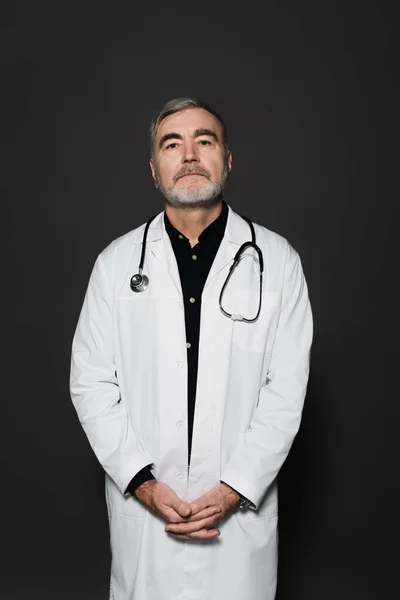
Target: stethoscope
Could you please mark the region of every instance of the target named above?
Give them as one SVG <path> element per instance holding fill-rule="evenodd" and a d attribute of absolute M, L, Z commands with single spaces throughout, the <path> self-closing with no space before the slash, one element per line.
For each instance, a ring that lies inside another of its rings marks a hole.
<path fill-rule="evenodd" d="M 234 257 L 227 276 L 221 290 L 219 297 L 219 306 L 223 314 L 235 321 L 243 321 L 249 323 L 256 321 L 260 313 L 262 302 L 262 280 L 264 265 L 262 252 L 256 243 L 256 238 L 253 223 L 246 217 L 241 215 L 244 220 L 248 223 L 251 231 L 252 240 L 243 243 L 238 250 Z M 229 281 L 232 276 L 235 269 L 243 257 L 243 252 L 248 248 L 252 248 L 258 253 L 259 275 L 259 304 L 257 314 L 252 318 L 246 318 L 239 314 L 235 314 L 225 311 L 222 305 L 223 294 Z M 143 292 L 148 288 L 149 282 L 149 278 L 143 273 L 143 269 L 147 239 L 148 230 L 151 223 L 157 214 L 150 218 L 146 224 L 143 235 L 141 256 L 139 266 L 138 273 L 132 276 L 130 280 L 130 286 L 132 291 L 136 293 Z"/>

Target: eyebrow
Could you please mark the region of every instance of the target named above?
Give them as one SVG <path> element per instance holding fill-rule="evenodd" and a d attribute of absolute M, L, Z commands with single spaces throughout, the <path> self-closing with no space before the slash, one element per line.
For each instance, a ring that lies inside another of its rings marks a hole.
<path fill-rule="evenodd" d="M 216 133 L 212 130 L 205 128 L 200 128 L 194 131 L 194 137 L 198 137 L 203 135 L 207 135 L 212 137 L 216 140 L 214 141 L 218 141 L 218 138 Z"/>
<path fill-rule="evenodd" d="M 213 130 L 205 128 L 199 128 L 194 131 L 194 137 L 198 137 L 203 135 L 207 135 L 213 137 L 218 142 L 218 136 Z M 168 133 L 163 135 L 160 139 L 159 148 L 161 148 L 165 142 L 171 139 L 182 139 L 182 136 L 180 134 L 172 132 L 173 133 Z"/>

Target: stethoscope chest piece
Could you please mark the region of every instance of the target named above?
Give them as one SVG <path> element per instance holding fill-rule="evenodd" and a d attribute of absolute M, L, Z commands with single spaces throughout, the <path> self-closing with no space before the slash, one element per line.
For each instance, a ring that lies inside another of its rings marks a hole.
<path fill-rule="evenodd" d="M 147 276 L 139 273 L 134 275 L 133 275 L 130 280 L 130 286 L 132 291 L 135 292 L 142 292 L 146 290 L 149 284 L 149 280 Z"/>
<path fill-rule="evenodd" d="M 143 275 L 143 268 L 146 248 L 147 234 L 150 224 L 157 215 L 154 215 L 147 223 L 144 230 L 142 245 L 142 248 L 139 266 L 138 273 L 132 276 L 130 280 L 130 287 L 133 292 L 144 292 L 148 288 L 149 282 L 149 278 L 145 275 Z"/>

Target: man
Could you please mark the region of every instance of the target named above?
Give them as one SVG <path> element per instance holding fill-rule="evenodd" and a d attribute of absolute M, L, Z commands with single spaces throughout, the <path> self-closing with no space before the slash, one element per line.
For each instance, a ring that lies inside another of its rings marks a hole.
<path fill-rule="evenodd" d="M 110 599 L 119 600 L 271 600 L 275 597 L 277 560 L 277 476 L 299 427 L 308 378 L 312 328 L 311 310 L 299 256 L 284 238 L 237 215 L 221 198 L 232 163 L 224 121 L 209 105 L 192 99 L 180 98 L 168 102 L 152 121 L 150 167 L 155 184 L 165 198 L 165 210 L 152 220 L 143 245 L 144 225 L 115 240 L 96 258 L 73 342 L 71 372 L 71 397 L 90 443 L 105 472 L 112 558 Z M 240 245 L 252 239 L 252 226 L 261 255 L 254 245 L 245 246 L 233 272 L 229 270 Z M 260 267 L 264 266 L 260 295 Z M 146 255 L 140 268 L 143 247 Z"/>

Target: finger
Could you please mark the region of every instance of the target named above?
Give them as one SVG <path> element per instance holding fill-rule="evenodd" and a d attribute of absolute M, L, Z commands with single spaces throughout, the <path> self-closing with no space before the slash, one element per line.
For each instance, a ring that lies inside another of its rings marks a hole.
<path fill-rule="evenodd" d="M 197 532 L 194 532 L 190 534 L 177 534 L 168 532 L 168 536 L 178 539 L 193 539 L 191 538 L 200 539 L 207 539 L 219 536 L 221 534 L 220 530 L 215 528 L 210 529 L 203 529 Z"/>
<path fill-rule="evenodd" d="M 201 521 L 202 519 L 206 519 L 215 515 L 219 515 L 221 512 L 221 508 L 218 506 L 210 506 L 209 508 L 205 508 L 195 515 L 193 515 L 187 519 L 184 520 L 184 523 L 190 523 L 194 521 Z M 182 518 L 176 512 L 171 509 L 171 520 L 167 523 L 182 523 Z"/>
<path fill-rule="evenodd" d="M 190 539 L 190 536 L 188 535 L 182 534 L 178 534 L 168 533 L 167 535 L 176 539 Z"/>
<path fill-rule="evenodd" d="M 215 506 L 215 497 L 212 501 L 208 494 L 204 494 L 204 495 L 195 500 L 191 503 L 190 504 L 191 510 L 191 514 L 193 515 L 198 513 L 202 510 L 206 509 L 210 507 Z"/>
<path fill-rule="evenodd" d="M 159 512 L 163 518 L 168 522 L 166 523 L 181 523 L 183 518 L 181 515 L 172 508 L 169 506 L 164 504 L 159 508 Z"/>
<path fill-rule="evenodd" d="M 202 539 L 206 539 L 216 537 L 220 535 L 221 534 L 220 530 L 216 528 L 211 528 L 213 529 L 203 529 L 199 531 L 189 534 L 187 534 L 187 537 L 192 538 Z"/>
<path fill-rule="evenodd" d="M 167 532 L 179 533 L 186 534 L 195 532 L 200 530 L 204 528 L 210 528 L 214 526 L 216 522 L 216 516 L 211 517 L 207 518 L 200 521 L 196 521 L 166 525 L 165 530 Z"/>
<path fill-rule="evenodd" d="M 199 521 L 206 518 L 217 515 L 221 513 L 221 508 L 217 506 L 213 506 L 202 510 L 196 514 L 191 516 L 183 521 L 184 522 L 190 522 Z M 179 522 L 183 522 L 181 518 Z M 178 521 L 172 521 L 175 523 Z"/>
<path fill-rule="evenodd" d="M 179 514 L 181 518 L 185 518 L 190 517 L 192 511 L 190 503 L 181 500 L 178 496 L 174 495 L 168 499 L 168 504 L 173 510 Z"/>
<path fill-rule="evenodd" d="M 190 503 L 181 500 L 176 509 L 175 509 L 182 518 L 188 518 L 191 516 L 192 510 Z"/>

